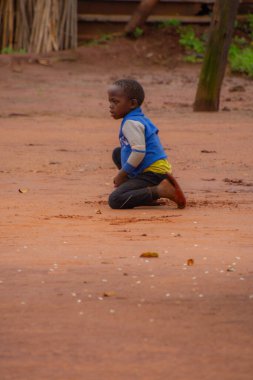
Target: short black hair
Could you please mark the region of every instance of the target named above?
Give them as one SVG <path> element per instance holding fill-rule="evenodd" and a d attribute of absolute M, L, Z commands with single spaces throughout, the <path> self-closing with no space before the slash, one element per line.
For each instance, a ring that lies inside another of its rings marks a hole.
<path fill-rule="evenodd" d="M 131 79 L 121 79 L 114 82 L 114 85 L 121 87 L 124 92 L 129 99 L 136 99 L 138 103 L 139 106 L 143 103 L 145 96 L 144 90 L 140 83 L 135 80 Z"/>

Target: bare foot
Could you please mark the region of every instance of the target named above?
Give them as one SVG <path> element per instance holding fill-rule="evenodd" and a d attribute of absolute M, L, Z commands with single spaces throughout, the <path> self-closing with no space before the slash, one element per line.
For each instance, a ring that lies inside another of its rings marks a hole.
<path fill-rule="evenodd" d="M 167 204 L 166 201 L 167 200 L 159 200 L 161 199 L 154 201 L 148 204 L 148 206 L 165 206 Z"/>
<path fill-rule="evenodd" d="M 178 208 L 182 209 L 185 208 L 186 204 L 186 200 L 182 190 L 181 189 L 179 185 L 175 179 L 172 175 L 168 173 L 167 178 L 162 181 L 161 182 L 157 187 L 157 191 L 160 198 L 167 198 L 175 202 L 178 206 Z"/>

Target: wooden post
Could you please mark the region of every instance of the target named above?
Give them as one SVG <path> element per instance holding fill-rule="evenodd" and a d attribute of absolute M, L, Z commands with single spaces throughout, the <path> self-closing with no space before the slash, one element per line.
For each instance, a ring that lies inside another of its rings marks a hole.
<path fill-rule="evenodd" d="M 160 0 L 142 0 L 141 2 L 133 14 L 130 20 L 126 26 L 125 29 L 126 34 L 130 35 L 134 32 L 137 27 L 141 26 L 152 12 L 155 6 L 158 2 Z"/>
<path fill-rule="evenodd" d="M 221 87 L 225 72 L 229 48 L 232 37 L 238 8 L 240 0 L 216 0 L 214 7 L 209 39 L 201 71 L 194 106 L 194 111 L 219 111 L 220 93 Z"/>

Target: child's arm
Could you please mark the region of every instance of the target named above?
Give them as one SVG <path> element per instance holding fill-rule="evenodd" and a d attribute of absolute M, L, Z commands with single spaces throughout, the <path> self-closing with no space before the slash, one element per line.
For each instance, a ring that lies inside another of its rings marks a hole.
<path fill-rule="evenodd" d="M 116 187 L 126 181 L 129 175 L 135 170 L 145 157 L 146 151 L 145 132 L 145 128 L 143 124 L 137 121 L 133 120 L 127 120 L 124 125 L 122 129 L 123 134 L 126 138 L 131 147 L 131 153 L 126 163 L 124 163 L 122 168 L 114 179 L 114 183 Z"/>
<path fill-rule="evenodd" d="M 131 147 L 131 153 L 126 163 L 124 163 L 122 169 L 126 171 L 129 175 L 137 168 L 144 158 L 146 153 L 145 129 L 144 125 L 138 121 L 132 120 L 127 120 L 122 128 L 122 132 L 126 138 Z"/>
<path fill-rule="evenodd" d="M 113 181 L 114 182 L 114 186 L 117 187 L 121 185 L 123 183 L 128 179 L 128 175 L 127 172 L 126 172 L 122 169 L 121 169 L 116 176 Z"/>

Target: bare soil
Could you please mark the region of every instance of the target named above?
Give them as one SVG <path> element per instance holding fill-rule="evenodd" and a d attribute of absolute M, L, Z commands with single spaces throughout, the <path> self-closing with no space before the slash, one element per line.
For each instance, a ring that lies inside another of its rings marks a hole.
<path fill-rule="evenodd" d="M 253 180 L 252 140 L 253 136 L 253 85 L 247 78 L 231 76 L 228 72 L 224 82 L 220 113 L 193 113 L 192 108 L 200 66 L 183 65 L 179 54 L 162 63 L 157 62 L 159 47 L 153 51 L 150 44 L 118 39 L 104 46 L 80 48 L 77 52 L 43 58 L 39 62 L 4 58 L 0 59 L 1 205 L 0 346 L 1 380 L 87 380 L 109 379 L 182 380 L 251 380 L 253 373 L 253 258 L 252 254 Z M 129 76 L 135 77 L 144 85 L 146 92 L 144 110 L 160 129 L 160 135 L 174 168 L 174 174 L 185 191 L 189 207 L 179 211 L 172 202 L 160 207 L 115 211 L 107 206 L 107 196 L 113 190 L 112 181 L 115 171 L 111 159 L 111 151 L 118 143 L 118 122 L 109 118 L 106 88 L 115 79 Z M 139 258 L 143 252 L 158 252 L 159 258 Z"/>

